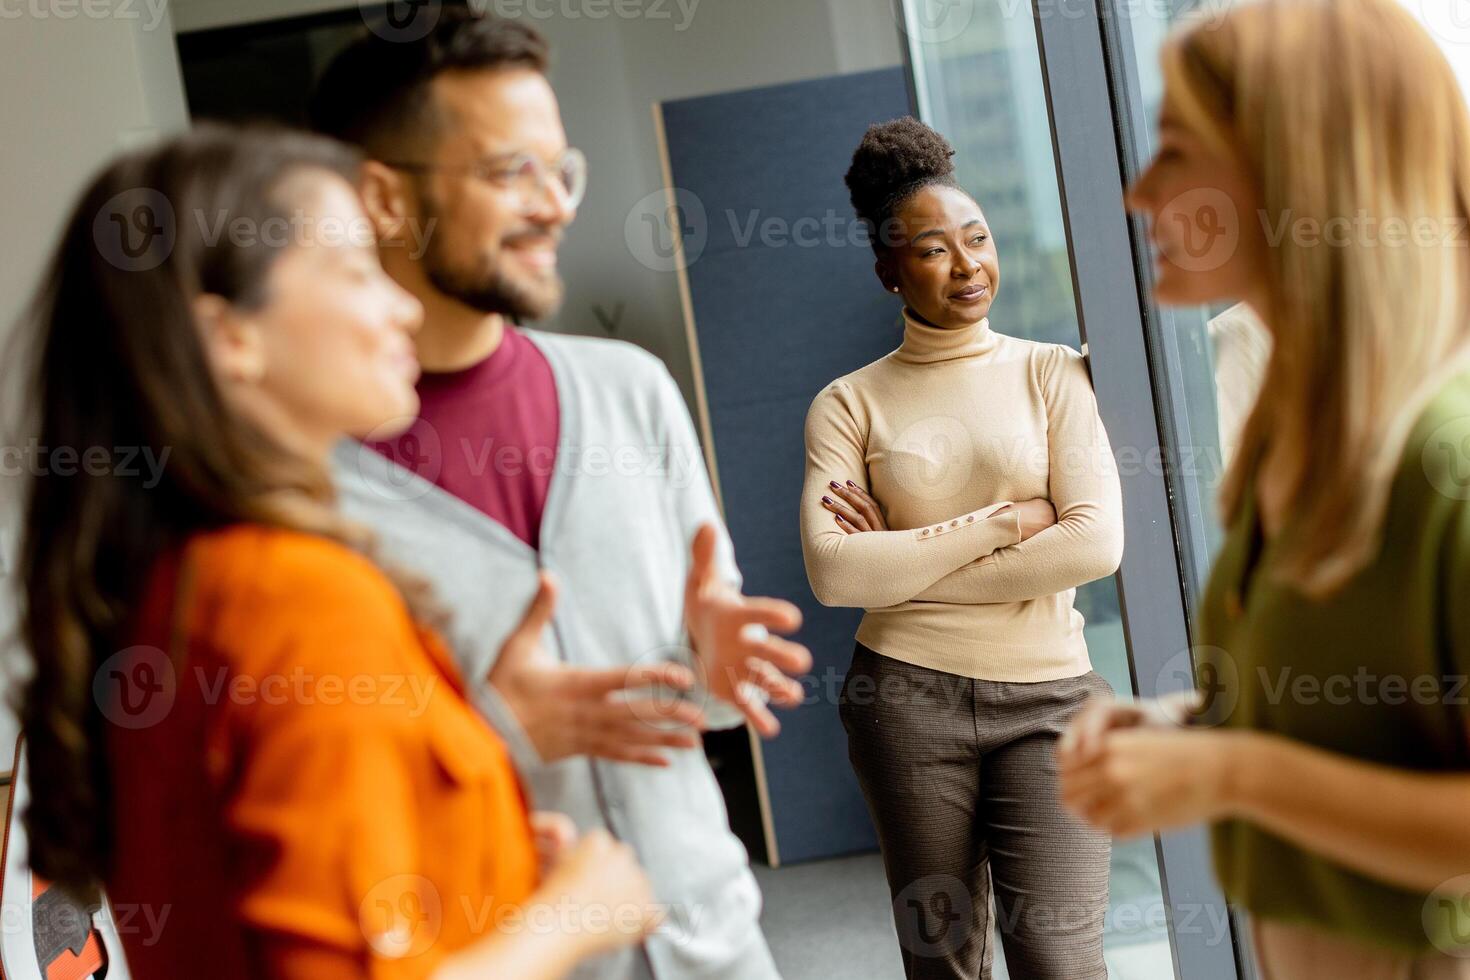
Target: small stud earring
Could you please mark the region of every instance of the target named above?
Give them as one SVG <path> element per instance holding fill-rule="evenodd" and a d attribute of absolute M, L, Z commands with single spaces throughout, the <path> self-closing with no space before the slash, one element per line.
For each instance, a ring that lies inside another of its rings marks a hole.
<path fill-rule="evenodd" d="M 897 293 L 901 290 L 898 286 L 894 286 L 890 288 L 892 292 Z"/>

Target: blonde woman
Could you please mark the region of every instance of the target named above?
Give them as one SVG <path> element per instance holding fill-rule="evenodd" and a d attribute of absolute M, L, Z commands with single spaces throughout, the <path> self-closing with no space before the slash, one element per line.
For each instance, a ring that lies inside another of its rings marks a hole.
<path fill-rule="evenodd" d="M 1166 84 L 1158 156 L 1128 195 L 1131 209 L 1148 217 L 1159 253 L 1156 295 L 1159 302 L 1189 306 L 1243 297 L 1273 333 L 1265 384 L 1245 426 L 1221 495 L 1228 530 L 1200 608 L 1194 650 L 1206 696 L 1193 708 L 1178 700 L 1127 706 L 1098 698 L 1077 716 L 1058 748 L 1064 800 L 1090 824 L 1119 836 L 1210 822 L 1216 870 L 1230 899 L 1253 914 L 1262 974 L 1271 980 L 1470 977 L 1470 961 L 1449 954 L 1466 939 L 1470 850 L 1470 726 L 1464 681 L 1470 663 L 1470 400 L 1467 220 L 1470 216 L 1470 119 L 1450 67 L 1426 33 L 1393 0 L 1267 0 L 1234 11 L 1213 28 L 1192 27 L 1173 37 L 1162 55 Z M 1184 250 L 1183 225 L 1205 197 L 1237 215 L 1238 240 L 1208 269 Z"/>

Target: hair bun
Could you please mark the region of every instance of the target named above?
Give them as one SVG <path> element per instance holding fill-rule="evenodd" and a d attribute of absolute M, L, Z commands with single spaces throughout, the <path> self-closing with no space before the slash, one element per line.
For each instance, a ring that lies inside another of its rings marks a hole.
<path fill-rule="evenodd" d="M 954 149 L 940 133 L 910 115 L 869 127 L 855 153 L 845 179 L 855 209 L 860 217 L 878 225 L 897 198 L 925 184 L 950 181 L 954 172 Z"/>

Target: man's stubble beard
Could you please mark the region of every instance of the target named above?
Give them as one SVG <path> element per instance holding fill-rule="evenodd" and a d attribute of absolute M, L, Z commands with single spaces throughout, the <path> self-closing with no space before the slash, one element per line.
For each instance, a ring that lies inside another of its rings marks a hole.
<path fill-rule="evenodd" d="M 446 224 L 443 213 L 432 201 L 425 199 L 426 218 L 438 232 L 430 237 L 422 260 L 426 277 L 441 292 L 472 308 L 488 314 L 500 314 L 516 322 L 545 320 L 560 308 L 564 291 L 563 281 L 556 272 L 538 281 L 517 280 L 488 258 L 477 255 L 468 263 L 455 261 L 445 250 L 444 243 L 449 236 L 443 234 Z"/>

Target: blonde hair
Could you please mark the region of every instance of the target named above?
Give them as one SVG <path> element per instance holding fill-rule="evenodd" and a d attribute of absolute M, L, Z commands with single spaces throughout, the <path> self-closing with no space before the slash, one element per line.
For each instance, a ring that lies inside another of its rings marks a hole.
<path fill-rule="evenodd" d="M 1470 216 L 1470 119 L 1455 75 L 1432 39 L 1394 0 L 1263 0 L 1233 10 L 1216 23 L 1196 22 L 1170 38 L 1162 56 L 1170 113 L 1220 152 L 1235 159 L 1256 185 L 1267 234 L 1310 219 L 1318 229 L 1355 220 L 1361 238 L 1307 243 L 1289 234 L 1267 250 L 1266 317 L 1275 335 L 1261 394 L 1249 415 L 1221 490 L 1222 511 L 1233 522 L 1264 466 L 1284 490 L 1286 528 L 1272 573 L 1310 596 L 1328 596 L 1374 559 L 1380 547 L 1391 485 L 1410 430 L 1427 400 L 1452 371 L 1463 368 L 1467 342 L 1466 251 L 1440 244 L 1445 234 L 1463 235 Z M 1434 224 L 1433 242 L 1416 239 L 1425 218 Z M 1395 227 L 1408 230 L 1394 245 L 1384 241 Z"/>

